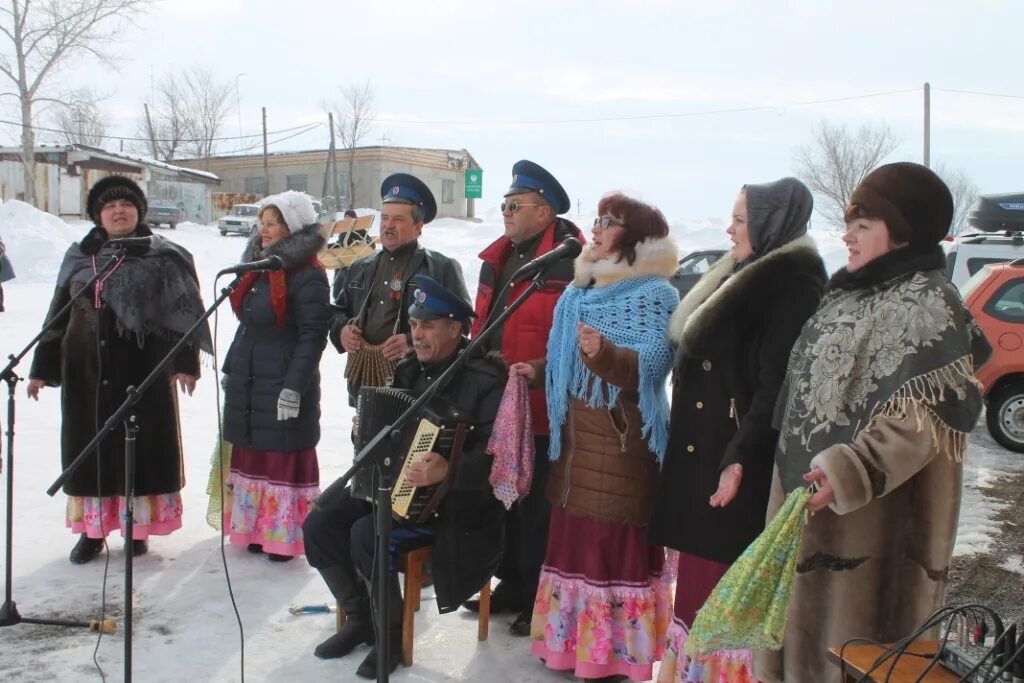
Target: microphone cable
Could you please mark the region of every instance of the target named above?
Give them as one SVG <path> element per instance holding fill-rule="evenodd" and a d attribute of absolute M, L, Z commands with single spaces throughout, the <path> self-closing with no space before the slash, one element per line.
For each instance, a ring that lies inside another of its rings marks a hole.
<path fill-rule="evenodd" d="M 109 575 L 110 561 L 109 547 L 106 540 L 107 532 L 104 525 L 104 520 L 102 498 L 102 459 L 101 455 L 102 443 L 96 445 L 95 455 L 96 467 L 97 500 L 100 508 L 98 516 L 104 549 L 104 568 L 101 586 L 101 601 L 100 624 L 106 619 L 107 601 L 107 587 Z M 96 319 L 95 345 L 97 364 L 97 378 L 94 393 L 94 431 L 99 432 L 101 419 L 100 413 L 101 391 L 104 367 L 101 343 L 102 339 L 102 317 L 104 304 L 100 303 L 102 308 L 96 309 Z M 98 632 L 92 656 L 93 663 L 100 675 L 102 682 L 106 683 L 106 675 L 98 659 L 98 654 L 104 634 L 101 627 Z M 87 538 L 87 524 L 84 513 L 87 498 L 83 497 L 83 523 L 86 527 L 84 534 Z M 70 325 L 71 314 L 69 311 L 68 320 Z M 125 552 L 131 552 L 130 548 Z"/>
<path fill-rule="evenodd" d="M 212 337 L 213 343 L 213 369 L 215 380 L 215 398 L 217 433 L 216 457 L 217 479 L 220 491 L 220 551 L 229 598 L 238 628 L 240 648 L 240 683 L 245 683 L 245 645 L 244 628 L 238 608 L 231 581 L 225 547 L 225 538 L 227 531 L 225 527 L 226 485 L 224 471 L 223 413 L 221 397 L 221 382 L 218 352 L 219 306 L 214 312 Z M 217 297 L 217 282 L 219 278 L 215 277 L 213 289 L 215 302 Z"/>

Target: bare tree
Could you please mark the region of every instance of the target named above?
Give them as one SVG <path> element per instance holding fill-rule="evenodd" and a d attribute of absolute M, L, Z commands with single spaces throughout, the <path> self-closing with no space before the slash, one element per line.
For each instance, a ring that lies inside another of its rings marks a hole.
<path fill-rule="evenodd" d="M 35 205 L 35 133 L 33 129 L 33 110 L 37 104 L 48 101 L 70 104 L 55 92 L 59 70 L 72 59 L 93 57 L 109 65 L 112 61 L 109 49 L 120 19 L 130 19 L 150 4 L 150 0 L 12 0 L 0 8 L 0 72 L 15 85 L 16 92 L 5 93 L 18 99 L 22 129 L 21 143 L 25 185 L 25 200 Z"/>
<path fill-rule="evenodd" d="M 234 89 L 230 81 L 218 82 L 209 70 L 196 67 L 176 73 L 167 73 L 158 82 L 156 88 L 156 101 L 148 104 L 149 115 L 141 114 L 137 126 L 138 137 L 145 139 L 135 144 L 135 151 L 169 162 L 183 155 L 201 158 L 211 157 L 216 148 L 216 139 L 230 108 L 230 97 Z"/>
<path fill-rule="evenodd" d="M 979 194 L 979 189 L 962 169 L 949 167 L 942 163 L 938 163 L 933 169 L 944 181 L 950 189 L 954 203 L 954 214 L 949 235 L 955 236 L 962 233 L 969 227 L 968 222 L 969 213 Z"/>
<path fill-rule="evenodd" d="M 104 111 L 100 108 L 98 100 L 93 93 L 87 90 L 81 90 L 69 106 L 59 108 L 53 118 L 55 128 L 61 131 L 59 135 L 62 142 L 100 147 L 103 145 L 108 124 L 108 119 Z"/>
<path fill-rule="evenodd" d="M 354 170 L 355 164 L 355 150 L 369 132 L 372 114 L 374 92 L 371 81 L 367 80 L 364 84 L 341 87 L 344 102 L 339 107 L 336 103 L 334 117 L 341 148 L 347 150 L 348 180 L 348 208 L 354 208 L 355 197 L 357 186 Z"/>
<path fill-rule="evenodd" d="M 185 143 L 186 150 L 195 158 L 207 158 L 213 155 L 216 145 L 216 138 L 230 107 L 230 97 L 233 92 L 233 84 L 229 81 L 218 82 L 210 71 L 199 67 L 195 67 L 182 75 L 181 80 L 184 100 L 183 105 L 189 139 Z"/>
<path fill-rule="evenodd" d="M 814 135 L 813 143 L 800 147 L 796 153 L 797 174 L 808 186 L 817 197 L 816 210 L 827 222 L 835 226 L 844 225 L 843 216 L 851 194 L 866 174 L 879 165 L 897 148 L 899 141 L 887 124 L 865 125 L 854 131 L 842 125 L 832 125 L 823 120 Z"/>
<path fill-rule="evenodd" d="M 148 117 L 145 112 L 141 113 L 137 125 L 137 137 L 141 139 L 133 145 L 134 151 L 144 156 L 154 156 L 158 161 L 173 161 L 181 150 L 185 140 L 189 135 L 189 124 L 185 107 L 184 91 L 179 78 L 172 72 L 162 77 L 157 83 L 155 89 L 155 101 L 148 103 Z"/>

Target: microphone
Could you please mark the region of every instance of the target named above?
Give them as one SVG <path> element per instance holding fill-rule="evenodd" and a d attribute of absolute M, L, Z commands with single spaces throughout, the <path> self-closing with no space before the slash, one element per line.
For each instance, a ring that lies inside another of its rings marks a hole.
<path fill-rule="evenodd" d="M 217 277 L 227 274 L 241 274 L 253 271 L 277 271 L 284 268 L 284 261 L 278 256 L 274 255 L 264 259 L 252 262 L 236 265 L 222 270 L 218 272 Z"/>
<path fill-rule="evenodd" d="M 151 235 L 146 237 L 133 237 L 108 240 L 107 244 L 121 248 L 140 247 L 150 247 L 152 244 L 152 239 Z"/>
<path fill-rule="evenodd" d="M 579 240 L 573 237 L 569 237 L 551 251 L 536 258 L 519 268 L 512 276 L 510 284 L 514 284 L 533 277 L 558 261 L 576 258 L 582 252 L 582 246 Z"/>

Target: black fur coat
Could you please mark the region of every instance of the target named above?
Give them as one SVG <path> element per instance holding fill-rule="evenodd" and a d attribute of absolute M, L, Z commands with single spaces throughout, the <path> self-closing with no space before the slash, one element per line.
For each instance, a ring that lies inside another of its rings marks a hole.
<path fill-rule="evenodd" d="M 133 335 L 119 336 L 116 317 L 106 303 L 96 310 L 91 288 L 73 303 L 70 315 L 44 336 L 37 347 L 30 372 L 30 378 L 43 380 L 49 386 L 62 388 L 61 438 L 62 466 L 66 468 L 125 399 L 127 387 L 139 385 L 171 349 L 175 340 L 156 334 L 147 335 L 142 343 Z M 183 373 L 199 377 L 199 348 L 185 346 L 162 375 L 142 396 L 135 409 L 140 429 L 137 435 L 135 492 L 137 496 L 173 493 L 182 490 L 184 479 L 176 391 L 170 375 Z M 119 424 L 100 444 L 98 449 L 64 484 L 64 493 L 75 496 L 108 496 L 124 494 L 124 427 Z M 57 287 L 46 319 L 61 309 L 83 285 L 76 281 Z M 107 238 L 105 231 L 97 227 L 76 247 L 85 252 Z M 146 226 L 139 226 L 136 236 L 151 235 Z"/>
<path fill-rule="evenodd" d="M 670 435 L 651 525 L 651 542 L 716 562 L 730 565 L 764 527 L 778 433 L 770 424 L 776 400 L 786 370 L 789 353 L 805 321 L 813 314 L 824 291 L 827 273 L 811 237 L 804 236 L 776 249 L 734 273 L 732 260 L 726 256 L 713 266 L 684 299 L 671 320 L 669 334 L 677 349 L 674 363 Z M 736 498 L 725 508 L 711 508 L 708 500 L 717 489 L 722 468 L 735 463 L 743 465 L 743 478 Z"/>

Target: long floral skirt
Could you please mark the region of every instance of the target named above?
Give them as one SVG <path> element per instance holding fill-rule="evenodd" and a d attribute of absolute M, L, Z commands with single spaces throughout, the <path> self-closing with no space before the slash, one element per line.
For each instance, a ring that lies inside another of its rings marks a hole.
<path fill-rule="evenodd" d="M 633 680 L 651 680 L 654 663 L 662 657 L 670 615 L 671 580 L 665 572 L 665 556 L 663 548 L 648 545 L 646 528 L 601 522 L 573 516 L 555 507 L 551 513 L 549 538 L 533 612 L 531 628 L 531 651 L 552 669 L 573 671 L 576 676 L 590 679 L 623 674 Z"/>
<path fill-rule="evenodd" d="M 668 645 L 659 672 L 658 683 L 746 683 L 755 681 L 752 672 L 752 656 L 750 650 L 726 650 L 718 651 L 698 661 L 690 659 L 684 652 L 689 629 L 697 613 L 729 566 L 680 552 L 674 614 L 668 637 Z"/>
<path fill-rule="evenodd" d="M 243 545 L 258 544 L 266 552 L 280 555 L 297 556 L 305 554 L 301 528 L 310 508 L 319 496 L 319 469 L 315 448 L 289 452 L 254 451 L 234 445 L 231 455 L 230 474 L 226 483 L 230 498 L 230 508 L 225 507 L 225 532 L 233 544 Z"/>
<path fill-rule="evenodd" d="M 68 496 L 66 512 L 66 526 L 75 533 L 85 534 L 90 538 L 103 538 L 115 530 L 119 530 L 123 538 L 125 531 L 126 498 L 122 496 L 96 497 Z M 183 508 L 180 493 L 174 493 L 134 497 L 133 540 L 147 540 L 150 535 L 168 535 L 180 528 Z"/>

